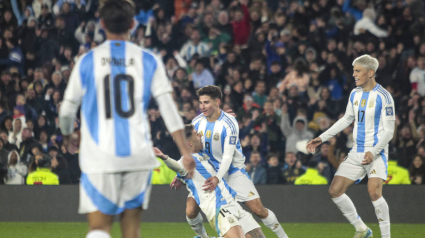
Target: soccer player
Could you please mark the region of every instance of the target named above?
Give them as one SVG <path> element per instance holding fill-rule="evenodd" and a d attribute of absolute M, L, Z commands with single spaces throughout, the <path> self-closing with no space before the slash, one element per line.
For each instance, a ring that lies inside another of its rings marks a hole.
<path fill-rule="evenodd" d="M 61 129 L 66 144 L 73 129 L 76 113 L 81 103 L 81 142 L 79 163 L 82 172 L 80 186 L 80 201 L 79 212 L 88 214 L 89 231 L 86 238 L 109 238 L 114 215 L 121 214 L 121 224 L 122 236 L 126 238 L 140 237 L 140 221 L 142 210 L 147 208 L 150 194 L 150 179 L 152 169 L 159 165 L 153 151 L 147 114 L 147 108 L 151 95 L 155 98 L 168 129 L 173 136 L 183 157 L 182 163 L 191 177 L 195 163 L 185 142 L 183 124 L 171 96 L 172 89 L 165 72 L 163 63 L 152 54 L 129 42 L 129 30 L 133 27 L 134 5 L 130 0 L 105 0 L 100 8 L 101 24 L 106 33 L 107 41 L 81 57 L 76 63 L 70 78 L 65 94 L 59 117 Z"/>
<path fill-rule="evenodd" d="M 230 238 L 244 238 L 246 233 L 249 238 L 260 238 L 265 237 L 259 225 L 253 218 L 251 214 L 247 212 L 238 204 L 234 198 L 236 194 L 229 186 L 225 180 L 221 180 L 213 192 L 206 191 L 202 188 L 206 180 L 216 174 L 214 167 L 210 163 L 210 159 L 208 155 L 202 151 L 203 147 L 201 137 L 195 130 L 193 125 L 189 124 L 185 126 L 185 133 L 188 145 L 191 149 L 191 151 L 196 163 L 196 168 L 193 178 L 189 179 L 184 178 L 186 172 L 181 164 L 181 160 L 176 161 L 163 154 L 159 149 L 154 148 L 156 156 L 164 160 L 165 164 L 170 168 L 178 173 L 182 176 L 186 183 L 191 196 L 195 198 L 197 204 L 205 214 L 210 224 L 217 232 L 219 236 Z M 202 237 L 209 237 L 202 226 L 192 226 L 192 229 Z M 198 213 L 198 219 L 202 221 L 202 216 Z"/>
<path fill-rule="evenodd" d="M 202 141 L 204 145 L 204 150 L 217 170 L 216 175 L 209 178 L 205 184 L 205 190 L 213 191 L 219 182 L 224 178 L 233 190 L 237 192 L 236 199 L 239 202 L 244 202 L 252 212 L 256 214 L 268 228 L 270 228 L 280 238 L 285 238 L 287 236 L 273 212 L 263 206 L 258 193 L 253 183 L 245 170 L 245 157 L 243 154 L 239 139 L 239 127 L 235 118 L 229 114 L 222 111 L 219 106 L 222 96 L 221 90 L 217 86 L 209 85 L 198 89 L 197 94 L 199 97 L 200 108 L 202 112 L 199 116 L 193 119 L 192 123 L 195 127 L 196 131 L 202 135 Z M 196 213 L 197 209 L 193 208 L 197 205 L 193 202 L 193 198 L 188 198 L 187 207 Z"/>
<path fill-rule="evenodd" d="M 307 145 L 307 149 L 313 153 L 316 147 L 342 131 L 354 121 L 353 139 L 354 141 L 352 150 L 340 165 L 329 189 L 329 193 L 333 201 L 348 220 L 356 229 L 355 238 L 372 237 L 372 231 L 364 223 L 358 214 L 352 200 L 344 193 L 348 188 L 356 182 L 358 182 L 367 174 L 369 179 L 368 182 L 368 191 L 373 204 L 380 227 L 382 238 L 390 238 L 390 221 L 388 204 L 382 196 L 383 181 L 387 180 L 388 154 L 388 143 L 392 139 L 395 125 L 395 111 L 393 98 L 382 86 L 376 83 L 375 76 L 376 71 L 379 65 L 378 60 L 368 55 L 363 55 L 353 60 L 353 76 L 355 79 L 356 88 L 352 90 L 346 109 L 345 115 L 340 119 L 330 128 L 318 137 L 310 141 Z"/>

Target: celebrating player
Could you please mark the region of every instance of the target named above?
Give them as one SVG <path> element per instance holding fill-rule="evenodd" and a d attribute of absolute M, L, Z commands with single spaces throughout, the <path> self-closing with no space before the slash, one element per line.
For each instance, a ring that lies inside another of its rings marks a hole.
<path fill-rule="evenodd" d="M 66 141 L 73 130 L 75 115 L 81 103 L 82 136 L 79 161 L 82 172 L 80 187 L 80 213 L 88 213 L 89 231 L 86 238 L 108 238 L 114 215 L 121 213 L 121 227 L 124 238 L 140 237 L 140 221 L 142 209 L 147 209 L 150 193 L 150 178 L 152 169 L 158 166 L 152 147 L 149 124 L 146 112 L 151 95 L 155 98 L 168 129 L 173 136 L 183 156 L 182 163 L 190 176 L 193 171 L 195 164 L 185 142 L 183 124 L 171 96 L 172 88 L 168 81 L 162 62 L 151 54 L 128 41 L 129 31 L 134 25 L 133 17 L 135 10 L 134 4 L 128 0 L 106 0 L 100 8 L 101 24 L 106 33 L 107 41 L 81 57 L 76 63 L 68 84 L 60 111 L 60 125 Z"/>
<path fill-rule="evenodd" d="M 245 158 L 243 154 L 239 139 L 239 127 L 235 118 L 229 114 L 222 111 L 219 107 L 222 95 L 221 91 L 217 86 L 209 85 L 199 89 L 197 92 L 202 113 L 192 121 L 197 132 L 201 134 L 205 153 L 209 156 L 212 163 L 217 171 L 216 175 L 209 178 L 205 183 L 204 190 L 213 191 L 219 182 L 224 178 L 233 190 L 237 192 L 236 199 L 239 202 L 244 202 L 252 212 L 256 214 L 268 228 L 270 228 L 280 238 L 285 238 L 287 236 L 273 212 L 263 206 L 258 193 L 253 183 L 245 171 Z M 187 213 L 193 217 L 199 212 L 193 199 L 189 197 L 187 203 Z M 189 223 L 194 222 L 188 219 Z"/>
<path fill-rule="evenodd" d="M 253 238 L 260 238 L 265 237 L 259 225 L 253 218 L 251 214 L 247 212 L 238 204 L 234 198 L 236 194 L 229 186 L 224 179 L 220 181 L 212 193 L 206 191 L 202 188 L 206 180 L 216 175 L 216 171 L 209 162 L 210 159 L 206 153 L 202 151 L 203 147 L 201 137 L 195 130 L 193 125 L 190 124 L 185 126 L 185 133 L 188 145 L 191 149 L 191 151 L 196 163 L 196 168 L 193 178 L 189 179 L 184 178 L 186 171 L 181 165 L 181 159 L 177 162 L 165 155 L 158 149 L 154 148 L 156 156 L 164 160 L 165 164 L 170 168 L 180 174 L 185 180 L 186 184 L 191 196 L 195 198 L 197 204 L 206 215 L 211 226 L 217 231 L 218 235 L 228 238 L 241 238 L 245 237 L 244 233 L 246 233 L 246 237 Z M 192 226 L 192 229 L 201 236 L 208 237 L 203 227 Z M 202 221 L 202 216 L 198 212 L 198 219 Z"/>
<path fill-rule="evenodd" d="M 352 90 L 344 116 L 340 119 L 330 128 L 318 137 L 310 141 L 307 145 L 307 149 L 313 153 L 318 145 L 334 136 L 351 124 L 354 120 L 353 142 L 353 148 L 339 167 L 332 182 L 329 192 L 334 202 L 348 220 L 356 229 L 355 238 L 372 237 L 372 231 L 366 226 L 357 213 L 355 206 L 345 192 L 350 186 L 359 181 L 367 174 L 369 179 L 368 182 L 368 191 L 373 204 L 375 208 L 375 212 L 378 219 L 382 237 L 385 238 L 390 238 L 390 221 L 388 204 L 382 196 L 383 181 L 387 180 L 388 154 L 388 143 L 392 139 L 395 125 L 395 111 L 393 97 L 382 86 L 376 83 L 375 77 L 375 73 L 379 65 L 378 60 L 368 55 L 364 55 L 357 58 L 353 61 L 353 75 L 357 87 Z"/>

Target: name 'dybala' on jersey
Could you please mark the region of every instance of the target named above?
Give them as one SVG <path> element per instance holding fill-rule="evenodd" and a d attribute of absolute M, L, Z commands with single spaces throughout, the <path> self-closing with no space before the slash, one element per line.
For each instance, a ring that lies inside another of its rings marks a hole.
<path fill-rule="evenodd" d="M 134 60 L 133 58 L 127 59 L 127 63 L 125 58 L 119 58 L 107 57 L 103 57 L 101 60 L 102 67 L 103 66 L 109 65 L 114 66 L 122 66 L 126 67 L 133 66 L 134 64 Z"/>

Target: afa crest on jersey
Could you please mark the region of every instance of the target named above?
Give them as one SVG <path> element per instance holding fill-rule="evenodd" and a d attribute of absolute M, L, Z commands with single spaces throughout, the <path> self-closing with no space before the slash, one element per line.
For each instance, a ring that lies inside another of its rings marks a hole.
<path fill-rule="evenodd" d="M 219 135 L 217 131 L 214 135 L 213 139 L 216 141 L 220 140 L 219 139 Z"/>
<path fill-rule="evenodd" d="M 372 98 L 369 102 L 369 103 L 368 107 L 371 108 L 374 106 L 375 102 Z"/>

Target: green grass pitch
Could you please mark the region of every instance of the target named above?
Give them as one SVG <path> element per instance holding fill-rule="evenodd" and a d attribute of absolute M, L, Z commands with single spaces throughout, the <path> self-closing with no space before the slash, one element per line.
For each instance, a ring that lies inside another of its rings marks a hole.
<path fill-rule="evenodd" d="M 0 238 L 44 238 L 48 237 L 61 238 L 84 238 L 87 231 L 87 223 L 59 223 L 11 222 L 0 222 Z M 354 234 L 354 229 L 351 225 L 343 223 L 284 223 L 283 226 L 289 237 L 294 238 L 351 238 Z M 142 237 L 147 238 L 191 238 L 195 235 L 187 223 L 142 223 Z M 422 224 L 392 224 L 392 237 L 397 238 L 421 238 L 425 237 L 425 226 Z M 378 224 L 367 224 L 373 230 L 375 238 L 380 238 L 380 233 Z M 115 223 L 112 232 L 112 237 L 116 238 L 120 237 L 119 223 Z M 263 231 L 267 237 L 276 237 L 272 231 L 263 226 Z M 216 236 L 207 222 L 204 225 L 207 231 L 210 236 Z"/>

